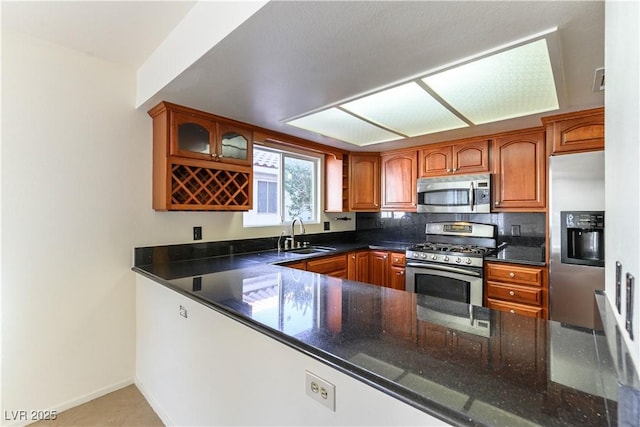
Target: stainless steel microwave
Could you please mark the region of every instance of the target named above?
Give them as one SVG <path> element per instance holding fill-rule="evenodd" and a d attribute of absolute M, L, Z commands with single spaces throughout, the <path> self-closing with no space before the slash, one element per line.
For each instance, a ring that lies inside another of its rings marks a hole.
<path fill-rule="evenodd" d="M 467 175 L 431 178 L 420 178 L 417 182 L 417 212 L 443 213 L 489 213 L 491 204 L 491 185 L 490 174 L 482 174 L 478 175 Z"/>

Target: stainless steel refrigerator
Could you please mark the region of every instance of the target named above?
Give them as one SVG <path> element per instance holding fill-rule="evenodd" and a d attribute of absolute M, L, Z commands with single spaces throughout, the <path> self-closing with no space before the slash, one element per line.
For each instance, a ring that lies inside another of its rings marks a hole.
<path fill-rule="evenodd" d="M 604 289 L 604 151 L 551 156 L 549 160 L 549 222 L 550 232 L 549 299 L 551 320 L 582 327 L 600 329 L 594 295 L 595 289 Z"/>

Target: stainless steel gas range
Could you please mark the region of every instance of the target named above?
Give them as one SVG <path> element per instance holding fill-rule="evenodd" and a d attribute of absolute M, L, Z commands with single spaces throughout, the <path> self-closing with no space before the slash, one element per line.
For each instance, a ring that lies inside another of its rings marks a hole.
<path fill-rule="evenodd" d="M 406 250 L 406 291 L 417 293 L 478 306 L 482 306 L 483 300 L 483 257 L 496 250 L 496 226 L 492 224 L 485 224 L 465 222 L 439 222 L 427 224 L 425 232 L 426 236 L 426 241 L 415 245 Z"/>

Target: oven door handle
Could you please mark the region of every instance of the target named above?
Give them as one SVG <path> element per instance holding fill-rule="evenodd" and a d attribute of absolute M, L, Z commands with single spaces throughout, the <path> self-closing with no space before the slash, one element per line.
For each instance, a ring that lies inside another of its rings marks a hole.
<path fill-rule="evenodd" d="M 481 273 L 464 269 L 453 267 L 432 264 L 412 263 L 410 262 L 406 264 L 406 267 L 411 267 L 415 268 L 436 270 L 456 273 L 466 275 L 468 276 L 481 277 Z"/>

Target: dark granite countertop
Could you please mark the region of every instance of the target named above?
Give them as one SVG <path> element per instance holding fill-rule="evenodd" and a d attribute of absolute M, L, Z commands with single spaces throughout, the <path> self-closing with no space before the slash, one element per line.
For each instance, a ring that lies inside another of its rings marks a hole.
<path fill-rule="evenodd" d="M 515 263 L 520 264 L 542 266 L 546 265 L 545 258 L 545 246 L 543 245 L 528 246 L 509 243 L 499 247 L 496 254 L 485 257 L 485 261 L 496 262 Z"/>
<path fill-rule="evenodd" d="M 559 323 L 445 301 L 436 302 L 424 296 L 288 268 L 272 264 L 306 258 L 270 251 L 212 259 L 138 265 L 133 270 L 231 317 L 413 406 L 454 425 L 542 425 L 546 426 L 587 425 L 617 426 L 616 378 L 615 369 L 603 336 L 591 330 L 576 330 Z M 368 248 L 359 243 L 336 245 L 337 252 Z M 399 251 L 403 244 L 390 242 L 377 247 Z"/>
<path fill-rule="evenodd" d="M 328 246 L 334 250 L 326 252 L 320 252 L 313 254 L 301 254 L 290 251 L 278 251 L 274 249 L 267 249 L 222 256 L 215 256 L 171 261 L 166 257 L 136 255 L 137 266 L 141 266 L 148 272 L 165 279 L 169 279 L 206 274 L 263 264 L 281 264 L 346 253 L 354 251 L 369 249 L 404 252 L 412 243 L 383 241 L 373 245 L 361 242 L 332 242 L 328 245 L 321 245 L 324 247 Z M 156 252 L 165 252 L 167 247 L 162 247 Z M 158 258 L 162 260 L 155 262 L 149 262 Z M 143 248 L 139 251 L 143 252 L 148 248 Z"/>

